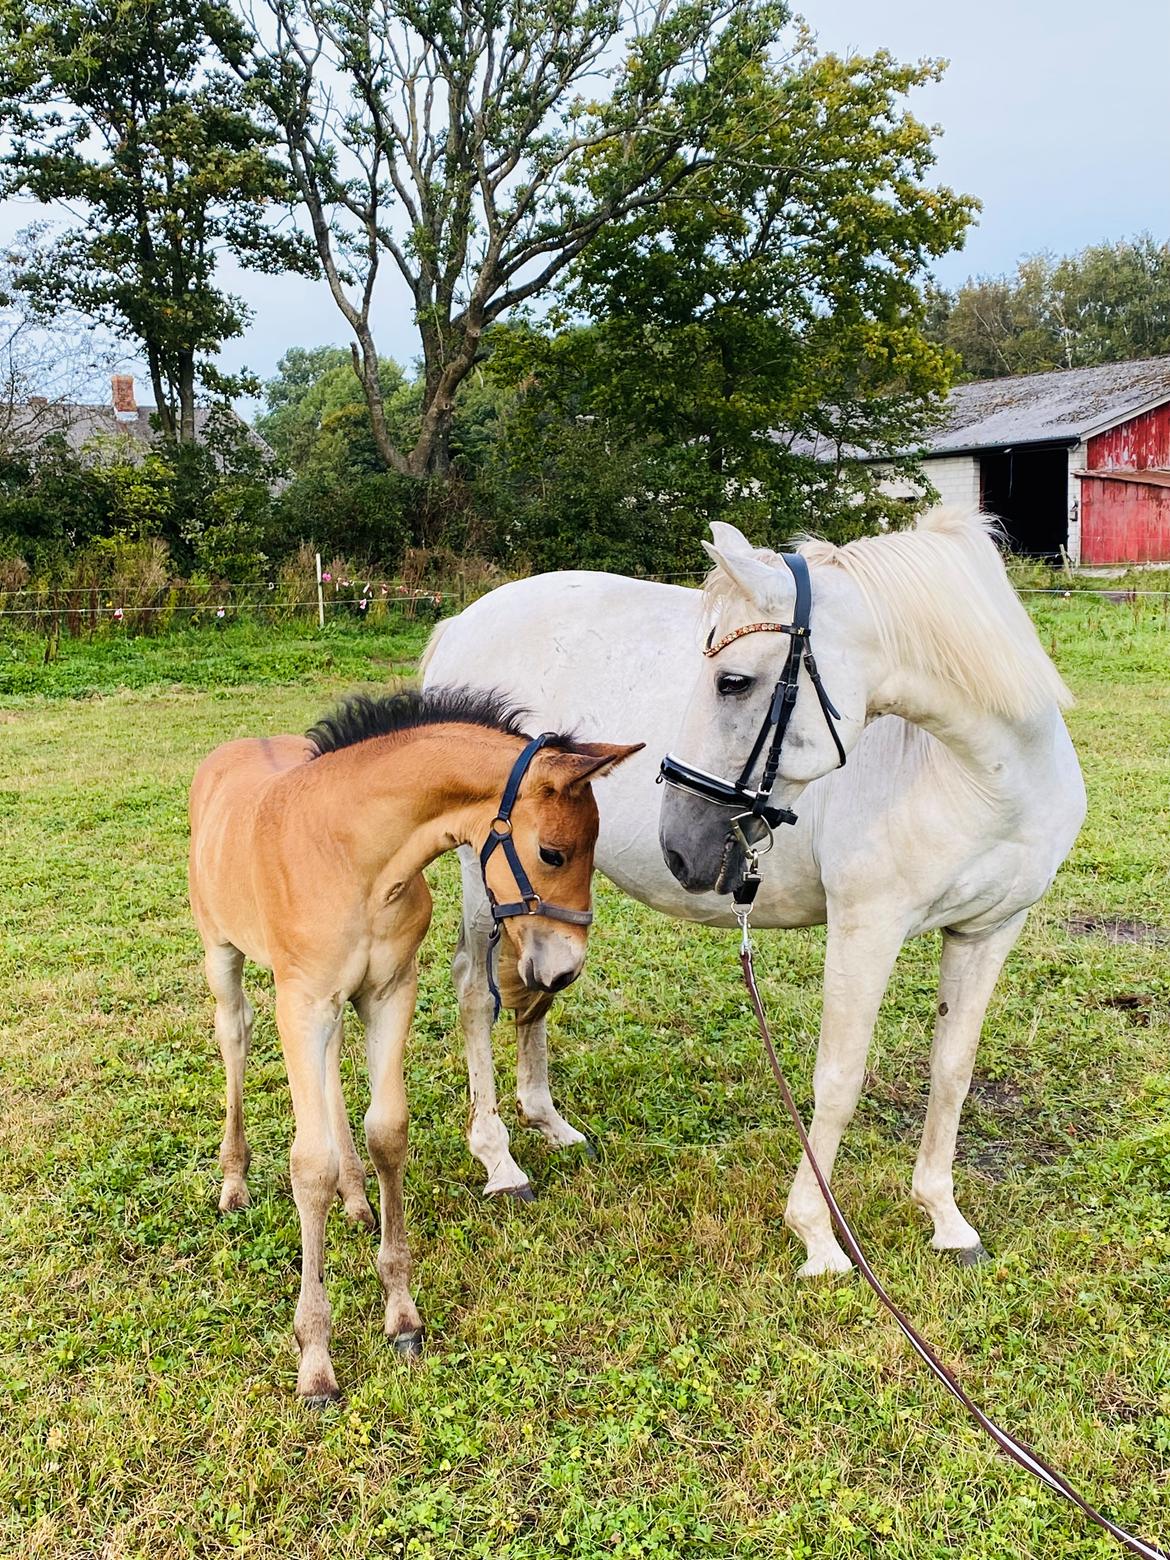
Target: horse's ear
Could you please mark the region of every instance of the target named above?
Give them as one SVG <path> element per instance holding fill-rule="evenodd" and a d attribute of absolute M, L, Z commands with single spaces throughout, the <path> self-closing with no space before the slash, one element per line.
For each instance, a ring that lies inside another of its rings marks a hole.
<path fill-rule="evenodd" d="M 787 568 L 767 563 L 760 559 L 752 552 L 728 552 L 707 542 L 702 542 L 704 549 L 741 591 L 765 613 L 778 616 L 791 605 L 794 591 L 792 577 Z M 720 529 L 735 530 L 722 525 Z"/>
<path fill-rule="evenodd" d="M 644 748 L 644 743 L 625 745 L 581 742 L 575 744 L 572 751 L 548 750 L 542 755 L 543 775 L 559 792 L 605 776 L 619 764 Z"/>
<path fill-rule="evenodd" d="M 754 552 L 753 544 L 734 526 L 724 521 L 712 521 L 710 525 L 714 546 L 724 555 L 750 554 Z"/>

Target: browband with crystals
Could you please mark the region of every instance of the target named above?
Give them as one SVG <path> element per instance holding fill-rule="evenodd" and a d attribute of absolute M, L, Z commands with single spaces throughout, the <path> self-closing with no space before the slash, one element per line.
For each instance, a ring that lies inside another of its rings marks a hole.
<path fill-rule="evenodd" d="M 727 634 L 714 645 L 710 643 L 714 628 L 703 653 L 708 658 L 713 657 L 730 644 L 741 637 L 757 632 L 779 632 L 801 637 L 807 635 L 807 628 L 771 622 L 759 622 L 746 624 Z"/>

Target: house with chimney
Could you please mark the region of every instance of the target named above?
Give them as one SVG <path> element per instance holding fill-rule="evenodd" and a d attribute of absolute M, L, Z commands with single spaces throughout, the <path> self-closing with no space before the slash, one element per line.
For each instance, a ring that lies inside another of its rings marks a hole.
<path fill-rule="evenodd" d="M 54 437 L 63 438 L 68 448 L 79 455 L 118 445 L 131 460 L 141 459 L 158 440 L 154 405 L 138 405 L 133 375 L 121 373 L 112 376 L 110 404 L 85 404 L 51 400 L 34 396 L 6 408 L 0 434 L 9 451 L 29 452 Z M 197 442 L 206 442 L 213 420 L 226 416 L 232 419 L 257 451 L 275 463 L 275 456 L 265 441 L 231 409 L 200 407 L 195 409 L 195 434 Z"/>

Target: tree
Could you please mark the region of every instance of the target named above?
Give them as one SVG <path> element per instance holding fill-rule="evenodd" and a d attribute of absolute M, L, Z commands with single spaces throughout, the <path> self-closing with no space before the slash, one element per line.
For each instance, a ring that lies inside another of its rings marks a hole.
<path fill-rule="evenodd" d="M 375 443 L 385 466 L 413 477 L 447 472 L 456 393 L 482 354 L 485 332 L 516 306 L 541 294 L 607 226 L 670 198 L 711 161 L 715 133 L 732 142 L 740 86 L 763 59 L 787 17 L 781 0 L 660 0 L 650 9 L 632 0 L 438 0 L 268 0 L 257 19 L 252 67 L 243 73 L 281 136 L 322 269 L 354 337 L 353 360 L 366 399 Z M 408 445 L 396 443 L 387 425 L 371 318 L 383 263 L 396 269 L 409 291 L 422 344 L 423 386 L 418 432 Z"/>
<path fill-rule="evenodd" d="M 43 202 L 65 202 L 81 216 L 17 282 L 42 311 L 75 310 L 142 345 L 164 434 L 192 442 L 197 379 L 223 394 L 239 388 L 208 361 L 224 341 L 241 333 L 248 315 L 242 304 L 215 284 L 218 257 L 226 251 L 247 267 L 270 270 L 311 264 L 303 240 L 270 227 L 267 214 L 288 197 L 288 172 L 246 107 L 238 81 L 205 65 L 210 52 L 238 60 L 245 43 L 239 25 L 225 5 L 174 0 L 3 0 L 0 4 L 0 117 L 10 137 L 0 161 L 0 194 L 28 194 Z"/>
<path fill-rule="evenodd" d="M 932 337 L 958 355 L 964 378 L 979 379 L 1128 360 L 1170 352 L 1170 246 L 1144 234 L 1133 240 L 1092 246 L 1060 260 L 1044 254 L 1021 261 L 1014 276 L 971 279 L 953 295 L 937 290 L 928 298 Z"/>
<path fill-rule="evenodd" d="M 976 203 L 926 180 L 934 160 L 930 131 L 904 109 L 906 93 L 939 75 L 938 64 L 901 65 L 884 52 L 845 59 L 819 55 L 806 35 L 782 65 L 754 67 L 754 80 L 741 83 L 738 121 L 727 133 L 757 149 L 747 158 L 713 140 L 711 162 L 668 202 L 609 225 L 570 267 L 560 293 L 564 328 L 551 333 L 515 330 L 496 354 L 495 371 L 528 388 L 515 417 L 530 422 L 533 451 L 556 416 L 598 421 L 625 447 L 631 434 L 654 445 L 658 481 L 668 451 L 676 490 L 706 519 L 737 510 L 749 525 L 772 519 L 787 531 L 804 522 L 831 529 L 836 519 L 858 530 L 883 511 L 869 469 L 845 458 L 852 448 L 897 460 L 915 447 L 949 389 L 949 358 L 928 336 L 920 279 L 933 258 L 959 245 Z M 806 454 L 813 440 L 828 463 Z"/>
<path fill-rule="evenodd" d="M 68 406 L 85 393 L 98 376 L 107 377 L 119 358 L 112 346 L 84 328 L 84 322 L 64 314 L 48 322 L 39 315 L 17 283 L 27 270 L 46 264 L 36 229 L 18 235 L 0 255 L 0 461 L 19 460 L 45 435 L 62 427 Z"/>

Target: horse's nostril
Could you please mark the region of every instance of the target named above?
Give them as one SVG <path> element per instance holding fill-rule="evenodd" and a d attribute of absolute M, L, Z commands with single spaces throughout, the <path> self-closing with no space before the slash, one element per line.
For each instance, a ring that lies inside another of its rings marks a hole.
<path fill-rule="evenodd" d="M 551 992 L 559 992 L 571 984 L 576 977 L 576 971 L 565 971 L 548 982 L 546 989 Z"/>
<path fill-rule="evenodd" d="M 664 851 L 664 857 L 667 865 L 672 874 L 685 887 L 687 882 L 686 865 L 685 860 L 679 852 L 667 847 Z"/>

